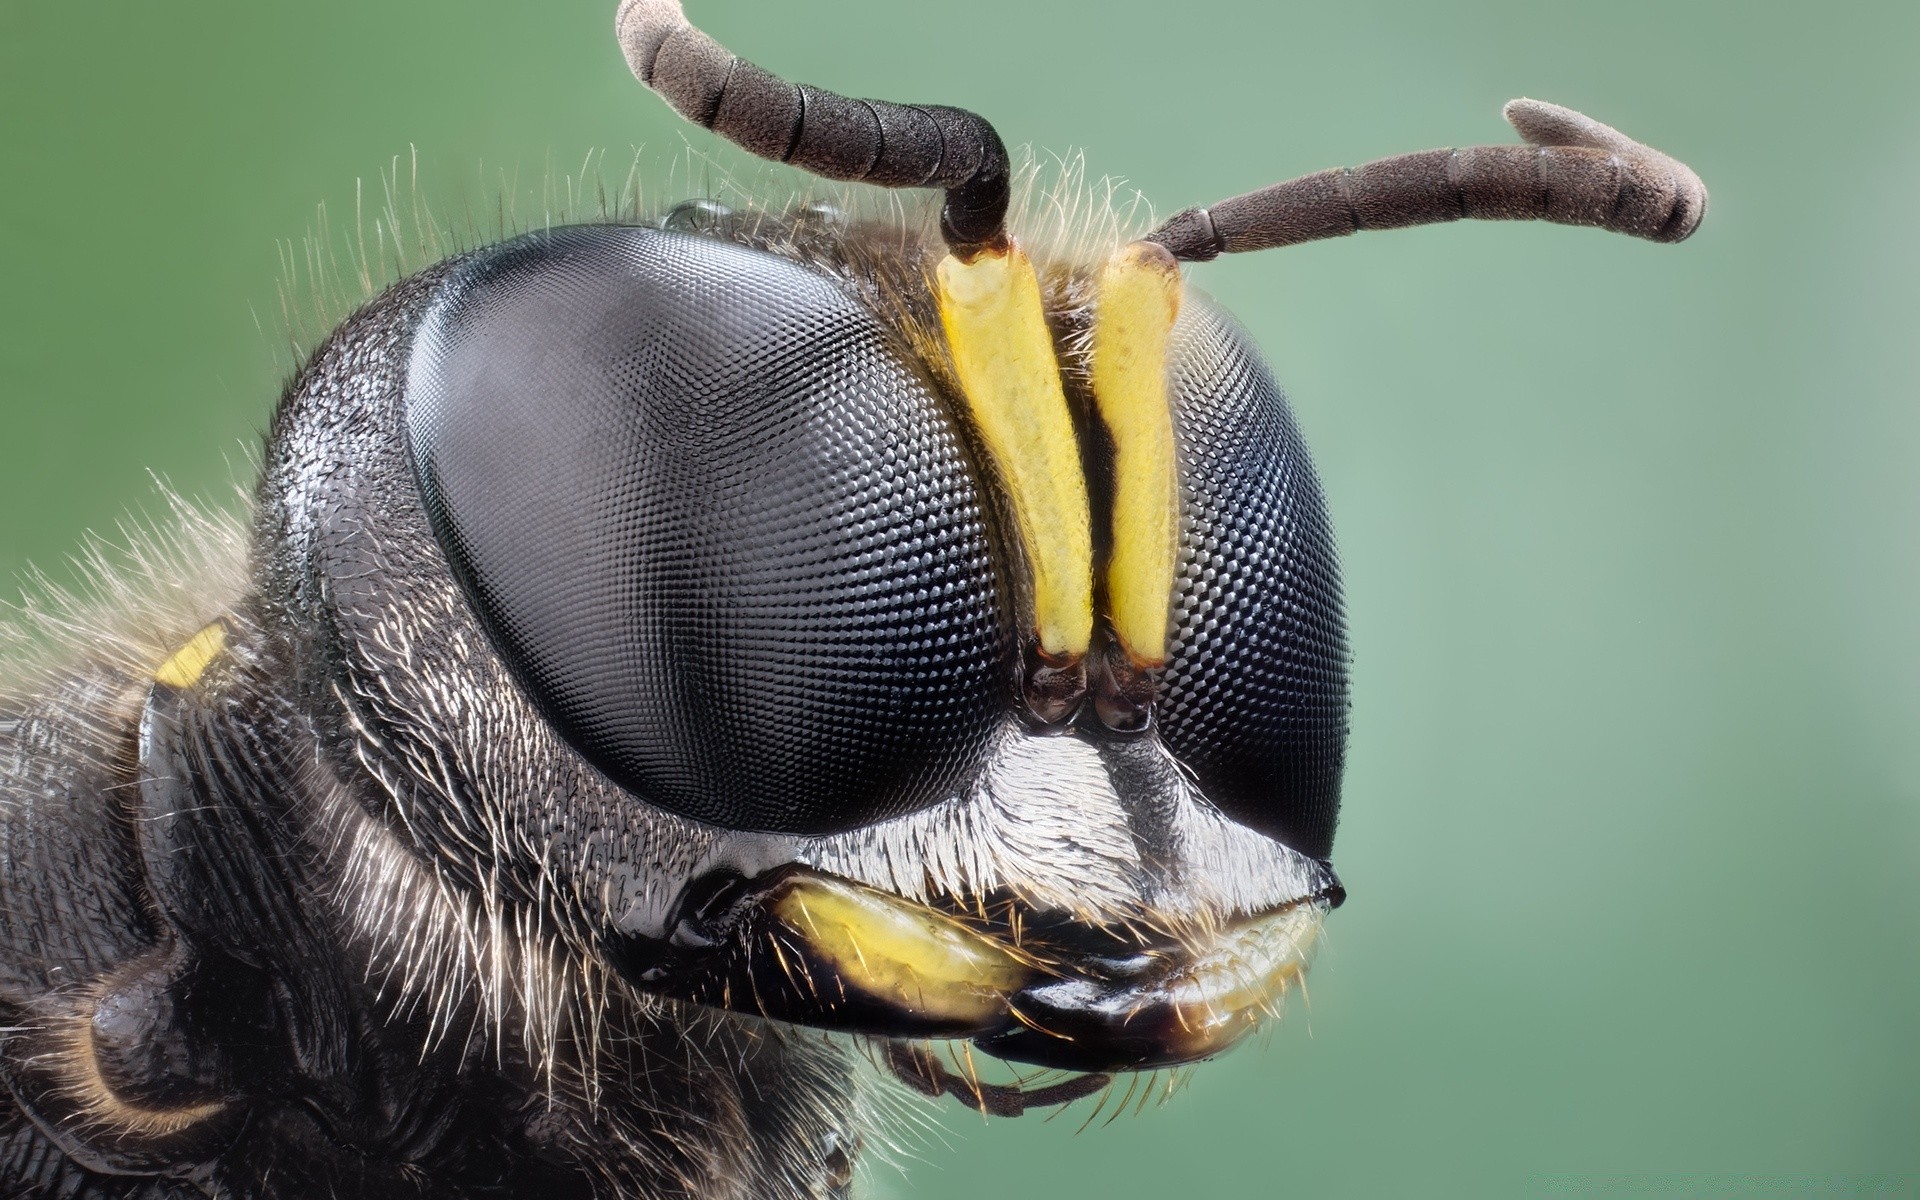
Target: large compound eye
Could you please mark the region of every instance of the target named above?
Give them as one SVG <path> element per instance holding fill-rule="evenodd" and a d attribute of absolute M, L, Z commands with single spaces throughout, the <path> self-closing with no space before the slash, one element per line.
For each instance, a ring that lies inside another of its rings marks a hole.
<path fill-rule="evenodd" d="M 485 252 L 446 285 L 415 341 L 406 400 L 410 452 L 428 515 L 476 614 L 526 693 L 570 744 L 624 789 L 662 808 L 733 829 L 810 833 L 851 828 L 939 801 L 981 754 L 1007 696 L 1009 637 L 981 500 L 957 431 L 930 383 L 872 314 L 825 277 L 768 253 L 653 228 L 577 227 L 533 235 Z"/>
<path fill-rule="evenodd" d="M 1226 814 L 1312 856 L 1329 854 L 1337 815 L 1347 721 L 1347 651 L 1336 558 L 1322 494 L 1285 399 L 1244 332 L 1211 306 L 1195 301 L 1184 308 L 1170 348 L 1171 389 L 1184 492 L 1184 529 L 1173 599 L 1173 633 L 1158 719 L 1169 748 L 1196 773 L 1202 789 Z"/>

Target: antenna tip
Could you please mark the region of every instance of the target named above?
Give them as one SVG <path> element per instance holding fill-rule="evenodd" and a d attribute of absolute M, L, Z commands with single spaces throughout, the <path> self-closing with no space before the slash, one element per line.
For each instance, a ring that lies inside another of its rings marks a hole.
<path fill-rule="evenodd" d="M 616 12 L 615 33 L 631 70 L 642 83 L 651 86 L 654 63 L 664 42 L 677 30 L 688 25 L 680 0 L 623 0 Z"/>

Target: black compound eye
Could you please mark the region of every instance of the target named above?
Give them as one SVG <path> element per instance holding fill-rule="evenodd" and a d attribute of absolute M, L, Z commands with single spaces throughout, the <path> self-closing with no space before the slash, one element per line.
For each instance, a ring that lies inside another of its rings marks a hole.
<path fill-rule="evenodd" d="M 1184 490 L 1183 538 L 1173 600 L 1173 633 L 1158 719 L 1168 747 L 1197 774 L 1202 790 L 1228 815 L 1305 853 L 1323 858 L 1331 851 L 1347 727 L 1347 649 L 1334 546 L 1321 491 L 1284 396 L 1243 332 L 1211 306 L 1194 302 L 1184 309 L 1170 351 L 1171 387 Z"/>
<path fill-rule="evenodd" d="M 619 785 L 656 806 L 729 828 L 802 833 L 847 829 L 937 802 L 978 759 L 1005 704 L 1009 639 L 981 500 L 956 427 L 924 375 L 872 314 L 826 278 L 781 258 L 725 242 L 648 228 L 578 227 L 530 236 L 483 253 L 448 285 L 416 336 L 407 393 L 408 443 L 427 513 L 476 614 L 525 691 L 569 743 Z"/>

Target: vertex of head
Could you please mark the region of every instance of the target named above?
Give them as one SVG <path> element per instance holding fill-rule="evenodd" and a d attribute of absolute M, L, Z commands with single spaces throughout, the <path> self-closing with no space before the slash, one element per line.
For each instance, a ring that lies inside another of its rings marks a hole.
<path fill-rule="evenodd" d="M 634 75 L 688 119 L 759 155 L 830 179 L 945 191 L 940 226 L 950 252 L 936 271 L 936 293 L 954 373 L 1015 518 L 1031 586 L 1025 697 L 1036 720 L 1053 725 L 1073 719 L 1090 692 L 1100 721 L 1119 731 L 1148 726 L 1164 658 L 1180 506 L 1175 447 L 1165 403 L 1166 347 L 1183 291 L 1178 264 L 1350 234 L 1471 218 L 1589 225 L 1659 242 L 1680 242 L 1700 224 L 1708 203 L 1703 183 L 1687 166 L 1573 110 L 1534 100 L 1515 99 L 1502 110 L 1526 143 L 1424 151 L 1304 176 L 1177 214 L 1137 243 L 1116 247 L 1100 278 L 1091 357 L 1095 400 L 1114 449 L 1113 502 L 1104 588 L 1096 589 L 1087 485 L 1033 266 L 1005 226 L 1011 187 L 1005 144 L 987 119 L 962 109 L 848 97 L 781 78 L 736 56 L 687 21 L 680 0 L 624 0 L 616 15 L 616 35 Z M 1108 611 L 1094 612 L 1097 591 Z"/>

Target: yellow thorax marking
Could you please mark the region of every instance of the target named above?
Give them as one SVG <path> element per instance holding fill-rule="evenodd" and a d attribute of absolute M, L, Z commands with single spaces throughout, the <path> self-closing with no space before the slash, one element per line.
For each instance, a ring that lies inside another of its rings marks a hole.
<path fill-rule="evenodd" d="M 1057 662 L 1075 659 L 1087 652 L 1092 628 L 1092 557 L 1089 506 L 1078 446 L 1033 265 L 1016 245 L 1002 252 L 987 251 L 966 262 L 950 254 L 937 267 L 939 305 L 957 376 L 975 423 L 1009 494 L 1032 580 L 1034 619 L 1041 652 Z"/>
<path fill-rule="evenodd" d="M 227 636 L 225 625 L 216 621 L 200 630 L 156 670 L 153 677 L 160 684 L 179 690 L 190 688 L 197 682 L 211 663 L 225 648 Z"/>
<path fill-rule="evenodd" d="M 1114 633 L 1136 666 L 1157 667 L 1165 661 L 1170 602 L 1177 557 L 1179 486 L 1167 385 L 1167 347 L 1180 306 L 1182 283 L 1177 262 L 1163 246 L 1139 240 L 1117 250 L 1102 270 L 1092 334 L 1091 371 L 1095 401 L 1114 445 L 1111 555 L 1107 575 L 1107 603 Z"/>

